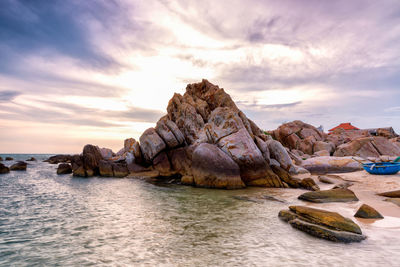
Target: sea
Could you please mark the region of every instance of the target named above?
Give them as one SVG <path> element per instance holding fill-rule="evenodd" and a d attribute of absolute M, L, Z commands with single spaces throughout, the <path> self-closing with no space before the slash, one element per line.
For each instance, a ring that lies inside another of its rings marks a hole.
<path fill-rule="evenodd" d="M 42 161 L 51 155 L 25 154 L 12 155 L 0 154 L 4 158 L 9 155 L 16 160 L 1 162 L 8 166 L 16 161 L 35 157 L 37 161 L 29 163 L 27 171 L 14 171 L 0 176 L 0 266 L 400 266 L 400 227 L 375 227 L 370 224 L 359 224 L 368 238 L 360 243 L 344 244 L 318 239 L 296 230 L 278 218 L 278 212 L 292 205 L 304 204 L 296 197 L 304 191 L 296 189 L 277 189 L 251 188 L 233 191 L 205 189 L 160 182 L 152 183 L 137 178 L 78 178 L 71 175 L 56 175 L 56 166 Z M 268 195 L 284 200 L 284 203 L 267 200 L 251 202 L 235 198 L 242 195 L 253 196 Z"/>

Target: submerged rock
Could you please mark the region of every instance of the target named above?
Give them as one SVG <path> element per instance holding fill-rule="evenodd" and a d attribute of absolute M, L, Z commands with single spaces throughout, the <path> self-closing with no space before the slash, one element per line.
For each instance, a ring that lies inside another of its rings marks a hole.
<path fill-rule="evenodd" d="M 18 162 L 10 166 L 10 170 L 15 171 L 26 171 L 27 167 L 27 163 L 22 161 L 18 161 Z"/>
<path fill-rule="evenodd" d="M 396 190 L 394 191 L 390 191 L 377 194 L 377 195 L 382 196 L 388 197 L 391 198 L 400 198 L 400 190 Z"/>
<path fill-rule="evenodd" d="M 5 161 L 10 161 L 15 160 L 11 157 L 5 157 Z"/>
<path fill-rule="evenodd" d="M 36 161 L 36 158 L 32 157 L 26 160 L 27 161 Z"/>
<path fill-rule="evenodd" d="M 59 164 L 59 165 L 57 169 L 57 174 L 59 175 L 64 174 L 68 174 L 72 173 L 72 168 L 70 164 L 66 163 L 63 163 Z"/>
<path fill-rule="evenodd" d="M 305 232 L 313 236 L 336 242 L 342 242 L 346 243 L 353 242 L 359 242 L 367 238 L 362 233 L 360 227 L 351 220 L 340 215 L 339 213 L 318 209 L 301 206 L 290 206 L 288 210 L 281 210 L 279 213 L 279 217 L 284 221 L 289 223 L 292 227 Z"/>
<path fill-rule="evenodd" d="M 234 189 L 246 187 L 240 177 L 240 170 L 238 165 L 233 160 L 217 147 L 214 145 L 203 143 L 196 148 L 193 154 L 193 158 L 192 171 L 194 179 L 194 184 L 199 187 L 206 187 L 219 188 Z"/>
<path fill-rule="evenodd" d="M 366 204 L 363 204 L 358 210 L 354 216 L 355 217 L 361 218 L 378 219 L 382 219 L 384 218 L 380 213 L 370 206 Z"/>
<path fill-rule="evenodd" d="M 6 166 L 4 164 L 0 163 L 0 174 L 2 174 L 9 173 L 10 171 L 10 169 Z"/>
<path fill-rule="evenodd" d="M 297 198 L 299 199 L 311 202 L 319 203 L 338 202 L 347 202 L 358 201 L 358 199 L 354 193 L 354 192 L 348 189 L 345 189 L 339 188 L 337 189 L 324 190 L 320 191 L 308 192 L 301 195 Z"/>

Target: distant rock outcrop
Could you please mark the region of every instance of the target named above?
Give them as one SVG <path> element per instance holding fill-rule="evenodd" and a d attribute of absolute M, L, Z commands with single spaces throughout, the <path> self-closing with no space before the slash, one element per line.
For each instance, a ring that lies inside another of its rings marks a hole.
<path fill-rule="evenodd" d="M 10 170 L 15 171 L 26 171 L 27 167 L 27 163 L 23 161 L 18 161 L 18 162 L 10 166 Z"/>

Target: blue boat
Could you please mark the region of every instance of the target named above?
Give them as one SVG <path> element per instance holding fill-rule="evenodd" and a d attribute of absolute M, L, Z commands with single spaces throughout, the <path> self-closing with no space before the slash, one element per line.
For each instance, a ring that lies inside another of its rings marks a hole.
<path fill-rule="evenodd" d="M 400 162 L 380 162 L 378 163 L 364 163 L 362 164 L 364 169 L 369 173 L 371 174 L 384 175 L 396 174 L 397 173 L 400 171 Z"/>

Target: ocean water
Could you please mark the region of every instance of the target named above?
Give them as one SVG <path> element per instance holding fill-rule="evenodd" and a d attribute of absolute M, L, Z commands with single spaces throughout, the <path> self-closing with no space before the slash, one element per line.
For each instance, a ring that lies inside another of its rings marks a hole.
<path fill-rule="evenodd" d="M 296 197 L 303 191 L 287 189 L 265 189 L 255 188 L 233 191 L 203 189 L 177 185 L 153 184 L 137 179 L 97 178 L 76 178 L 69 175 L 56 176 L 56 166 L 39 161 L 30 163 L 26 172 L 11 172 L 0 177 L 0 266 L 400 266 L 400 229 L 396 227 L 380 228 L 365 224 L 359 224 L 368 239 L 360 243 L 340 244 L 314 238 L 292 228 L 277 218 L 278 211 L 294 204 L 301 204 Z M 236 200 L 233 195 L 251 195 L 266 194 L 284 199 L 287 203 L 268 201 L 257 203 Z M 17 159 L 28 159 L 31 155 L 13 155 Z M 39 159 L 45 159 L 47 155 L 32 155 Z M 13 162 L 2 162 L 9 166 Z"/>

